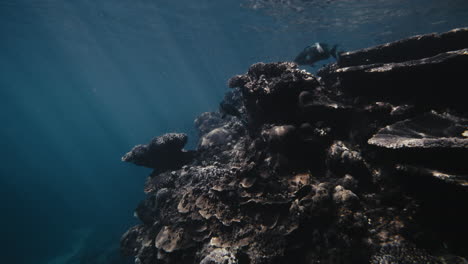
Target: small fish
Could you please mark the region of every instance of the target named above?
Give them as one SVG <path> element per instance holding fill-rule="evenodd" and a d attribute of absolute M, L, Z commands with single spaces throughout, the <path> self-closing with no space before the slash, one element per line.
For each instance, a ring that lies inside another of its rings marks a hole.
<path fill-rule="evenodd" d="M 314 66 L 314 63 L 318 61 L 327 59 L 331 57 L 338 58 L 337 49 L 338 45 L 334 45 L 330 50 L 328 44 L 322 43 L 316 43 L 306 47 L 302 52 L 298 54 L 293 61 L 299 65 L 307 65 Z"/>

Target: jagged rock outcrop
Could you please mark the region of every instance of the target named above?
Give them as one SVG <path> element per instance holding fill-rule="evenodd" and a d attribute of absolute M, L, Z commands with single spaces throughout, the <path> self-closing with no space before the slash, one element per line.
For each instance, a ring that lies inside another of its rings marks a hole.
<path fill-rule="evenodd" d="M 180 133 L 166 133 L 168 134 L 153 138 L 147 145 L 137 145 L 129 152 L 122 157 L 122 161 L 134 163 L 134 164 L 151 168 L 161 172 L 168 170 L 179 168 L 190 160 L 192 156 L 193 152 L 183 150 L 183 148 L 187 142 L 187 135 Z"/>
<path fill-rule="evenodd" d="M 200 138 L 197 150 L 185 159 L 183 136 L 164 136 L 153 141 L 160 143 L 136 147 L 122 159 L 155 169 L 146 182 L 147 199 L 138 206 L 135 214 L 143 223 L 129 230 L 122 238 L 121 244 L 123 253 L 135 256 L 136 263 L 258 264 L 263 263 L 369 263 L 373 264 L 428 263 L 467 263 L 468 217 L 463 214 L 468 200 L 468 167 L 467 163 L 468 113 L 456 91 L 454 80 L 462 80 L 468 65 L 465 52 L 465 28 L 440 35 L 435 34 L 408 39 L 382 46 L 349 53 L 337 64 L 327 66 L 320 71 L 320 79 L 298 68 L 294 63 L 260 63 L 252 65 L 246 74 L 235 76 L 229 82 L 231 90 L 220 105 L 219 112 L 202 114 L 195 122 Z M 439 90 L 441 101 L 435 101 L 436 95 L 425 93 L 435 78 L 446 86 Z M 417 55 L 410 55 L 413 45 L 422 41 L 427 44 L 428 49 L 418 45 Z M 401 54 L 392 61 L 394 52 Z"/>
<path fill-rule="evenodd" d="M 316 78 L 306 71 L 300 70 L 293 63 L 285 62 L 286 63 L 272 64 L 258 63 L 251 66 L 247 74 L 235 76 L 229 80 L 230 88 L 239 87 L 242 95 L 242 102 L 246 109 L 251 125 L 258 125 L 266 123 L 279 122 L 290 122 L 292 117 L 297 115 L 297 106 L 299 94 L 303 91 L 312 90 L 317 87 L 319 83 Z"/>
<path fill-rule="evenodd" d="M 445 107 L 459 108 L 466 111 L 467 104 L 463 97 L 465 86 L 465 78 L 466 70 L 464 67 L 468 62 L 468 49 L 462 49 L 438 54 L 434 56 L 411 61 L 370 64 L 346 67 L 337 69 L 335 73 L 339 75 L 343 86 L 346 87 L 347 92 L 356 96 L 364 96 L 368 99 L 373 100 L 382 100 L 398 104 L 407 103 L 411 101 L 418 103 L 421 107 L 425 106 L 438 107 L 436 108 Z"/>
<path fill-rule="evenodd" d="M 368 142 L 370 144 L 392 149 L 411 148 L 439 148 L 443 149 L 450 148 L 456 148 L 468 150 L 468 139 L 467 135 L 468 119 L 453 116 L 447 113 L 441 114 L 434 111 L 416 117 L 395 123 L 379 130 Z"/>
<path fill-rule="evenodd" d="M 435 33 L 423 35 L 419 35 L 393 42 L 360 50 L 347 52 L 340 54 L 340 67 L 346 67 L 360 65 L 364 65 L 380 63 L 395 63 L 421 59 L 435 56 L 441 53 L 464 49 L 468 47 L 468 28 L 460 28 L 439 34 Z"/>

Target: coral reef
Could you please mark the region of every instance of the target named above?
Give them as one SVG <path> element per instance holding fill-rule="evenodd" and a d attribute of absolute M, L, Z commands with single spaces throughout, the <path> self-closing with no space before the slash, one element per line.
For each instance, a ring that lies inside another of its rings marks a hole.
<path fill-rule="evenodd" d="M 137 207 L 136 214 L 143 223 L 125 232 L 121 241 L 122 252 L 135 257 L 135 263 L 259 264 L 264 263 L 369 263 L 374 264 L 429 263 L 467 263 L 468 216 L 463 213 L 468 207 L 468 165 L 468 116 L 465 99 L 459 95 L 468 66 L 468 29 L 460 29 L 442 34 L 429 34 L 344 54 L 339 62 L 322 68 L 317 77 L 299 68 L 293 62 L 253 64 L 246 74 L 234 76 L 228 83 L 232 90 L 226 94 L 218 112 L 202 114 L 195 122 L 200 138 L 197 150 L 192 152 L 181 151 L 187 139 L 183 134 L 168 134 L 153 140 L 150 144 L 137 146 L 122 159 L 156 169 L 148 178 L 145 187 L 147 198 Z"/>

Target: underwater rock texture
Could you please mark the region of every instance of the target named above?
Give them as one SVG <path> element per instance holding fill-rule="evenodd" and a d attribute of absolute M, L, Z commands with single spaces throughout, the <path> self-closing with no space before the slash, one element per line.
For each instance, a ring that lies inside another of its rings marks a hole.
<path fill-rule="evenodd" d="M 191 159 L 192 153 L 189 151 L 184 151 L 183 148 L 187 142 L 187 135 L 180 133 L 166 133 L 168 134 L 153 138 L 147 145 L 137 145 L 129 152 L 122 157 L 122 161 L 135 163 L 134 164 L 147 167 L 152 168 L 158 171 L 162 171 L 179 168 Z"/>
<path fill-rule="evenodd" d="M 419 35 L 390 43 L 355 51 L 340 53 L 340 67 L 346 67 L 360 65 L 364 65 L 380 63 L 395 63 L 432 57 L 445 52 L 468 48 L 468 28 L 459 28 L 441 34 L 433 33 L 434 34 Z"/>
<path fill-rule="evenodd" d="M 165 135 L 154 140 L 150 144 L 135 147 L 123 160 L 157 169 L 149 176 L 145 186 L 147 197 L 137 208 L 136 214 L 143 223 L 127 231 L 121 239 L 122 252 L 135 257 L 135 263 L 257 264 L 262 263 L 364 263 L 381 264 L 422 263 L 466 263 L 468 243 L 468 216 L 462 213 L 468 209 L 468 167 L 467 162 L 468 114 L 450 78 L 463 79 L 468 72 L 468 45 L 464 42 L 467 30 L 461 29 L 440 35 L 431 34 L 350 53 L 348 61 L 375 63 L 367 65 L 332 64 L 319 71 L 320 78 L 300 69 L 293 63 L 259 63 L 252 65 L 246 74 L 233 77 L 229 82 L 231 90 L 220 105 L 220 112 L 202 114 L 195 122 L 200 134 L 199 146 L 190 159 L 180 158 L 186 139 L 178 134 Z M 428 94 L 427 85 L 438 77 L 439 94 Z M 417 58 L 406 54 L 391 62 L 391 53 L 409 54 L 417 46 Z M 407 44 L 415 41 L 438 43 L 427 47 Z M 393 80 L 394 89 L 389 92 L 389 78 Z M 441 102 L 433 100 L 438 95 Z"/>

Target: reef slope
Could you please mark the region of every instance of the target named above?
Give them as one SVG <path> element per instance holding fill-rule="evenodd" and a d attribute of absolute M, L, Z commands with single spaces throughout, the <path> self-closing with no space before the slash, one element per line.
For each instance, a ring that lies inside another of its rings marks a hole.
<path fill-rule="evenodd" d="M 195 122 L 200 134 L 198 149 L 189 152 L 182 150 L 187 138 L 182 134 L 169 134 L 155 138 L 147 145 L 138 145 L 122 159 L 155 169 L 145 184 L 146 199 L 139 204 L 135 213 L 143 223 L 126 231 L 121 240 L 121 252 L 135 257 L 135 263 L 259 264 L 264 263 L 370 263 L 374 264 L 429 263 L 468 263 L 468 216 L 464 213 L 468 208 L 468 119 L 466 98 L 459 96 L 465 88 L 468 71 L 468 29 L 458 29 L 447 33 L 419 36 L 379 46 L 343 54 L 339 62 L 322 68 L 317 77 L 288 62 L 252 65 L 246 74 L 234 76 L 228 83 L 232 90 L 226 94 L 219 111 L 202 114 Z"/>

